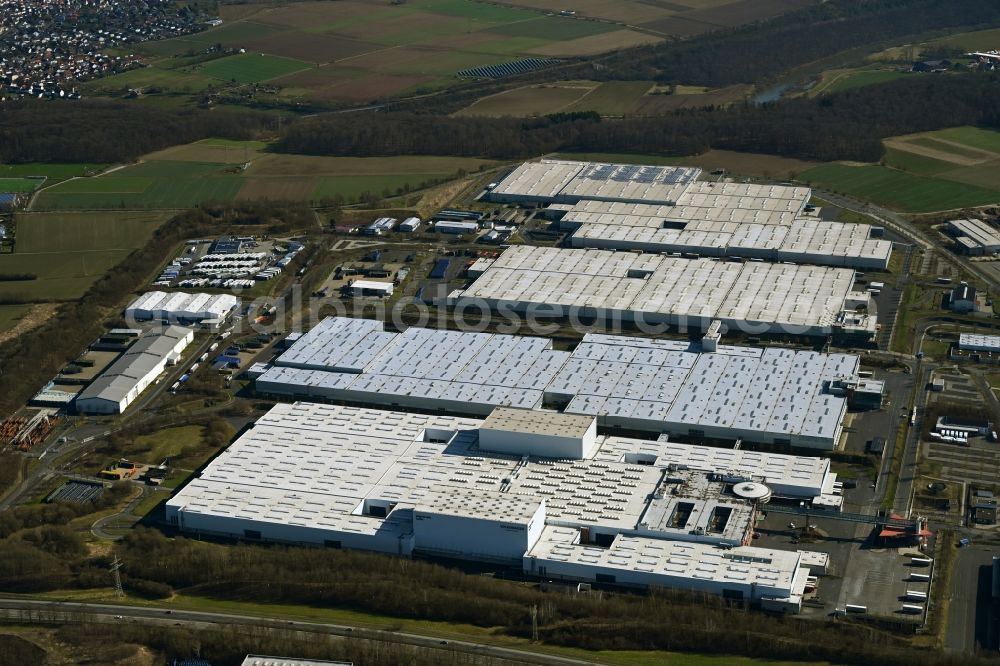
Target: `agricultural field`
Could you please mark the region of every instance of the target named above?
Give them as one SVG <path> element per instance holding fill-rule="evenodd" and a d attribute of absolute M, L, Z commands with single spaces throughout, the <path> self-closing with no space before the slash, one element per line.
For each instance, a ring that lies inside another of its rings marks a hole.
<path fill-rule="evenodd" d="M 38 275 L 36 280 L 15 282 L 0 282 L 0 300 L 15 298 L 26 301 L 68 300 L 80 297 L 91 283 L 127 256 L 132 250 L 145 244 L 155 229 L 170 217 L 170 213 L 150 212 L 103 212 L 99 213 L 22 213 L 17 217 L 17 242 L 14 254 L 0 254 L 0 273 L 26 273 Z"/>
<path fill-rule="evenodd" d="M 294 59 L 258 54 L 251 54 L 247 53 L 214 60 L 201 67 L 200 73 L 217 79 L 228 80 L 237 83 L 255 83 L 287 75 L 308 68 L 309 64 Z"/>
<path fill-rule="evenodd" d="M 619 116 L 631 113 L 640 101 L 653 86 L 653 82 L 643 81 L 611 81 L 603 84 L 569 107 L 567 111 L 594 111 L 607 116 Z"/>
<path fill-rule="evenodd" d="M 498 162 L 488 160 L 426 156 L 409 156 L 390 158 L 323 157 L 269 153 L 265 143 L 210 140 L 177 146 L 148 155 L 140 161 L 95 178 L 74 178 L 46 188 L 40 192 L 33 206 L 35 210 L 179 209 L 195 206 L 201 203 L 261 199 L 320 202 L 325 199 L 339 197 L 348 202 L 358 201 L 367 195 L 382 196 L 417 190 L 424 186 L 456 177 L 460 171 L 473 172 L 496 166 Z"/>
<path fill-rule="evenodd" d="M 0 178 L 37 178 L 44 177 L 52 180 L 56 180 L 93 174 L 103 170 L 107 165 L 95 164 L 50 164 L 29 163 L 25 164 L 0 164 Z"/>
<path fill-rule="evenodd" d="M 0 337 L 5 332 L 13 328 L 31 309 L 32 305 L 0 305 Z"/>
<path fill-rule="evenodd" d="M 867 69 L 841 69 L 824 72 L 817 84 L 807 92 L 810 97 L 826 93 L 833 93 L 891 81 L 914 74 L 896 69 Z"/>
<path fill-rule="evenodd" d="M 881 166 L 852 166 L 841 164 L 825 164 L 799 174 L 799 180 L 815 186 L 856 197 L 897 210 L 915 213 L 930 212 L 960 208 L 990 205 L 1000 202 L 1000 191 L 979 186 L 943 179 L 939 176 L 933 177 L 923 176 Z"/>
<path fill-rule="evenodd" d="M 564 111 L 580 102 L 602 84 L 594 82 L 584 81 L 575 82 L 569 81 L 541 85 L 520 87 L 479 99 L 471 105 L 455 113 L 456 116 L 517 117 L 528 117 L 545 115 Z"/>
<path fill-rule="evenodd" d="M 453 115 L 459 116 L 514 117 L 530 117 L 562 112 L 594 111 L 606 116 L 643 115 L 660 115 L 684 108 L 698 108 L 711 105 L 720 106 L 743 100 L 752 89 L 748 86 L 735 86 L 714 90 L 696 87 L 677 86 L 672 90 L 668 87 L 661 88 L 648 81 L 614 81 L 602 83 L 590 81 L 563 81 L 516 88 L 482 98 Z"/>
<path fill-rule="evenodd" d="M 39 186 L 42 181 L 38 179 L 24 178 L 14 178 L 0 177 L 0 192 L 5 193 L 26 193 L 31 192 Z"/>
<path fill-rule="evenodd" d="M 138 88 L 151 92 L 191 94 L 245 84 L 266 82 L 268 89 L 255 92 L 256 97 L 329 102 L 333 104 L 361 103 L 409 92 L 440 89 L 458 82 L 457 72 L 470 67 L 496 64 L 529 57 L 579 57 L 661 41 L 661 37 L 614 22 L 553 15 L 550 8 L 515 7 L 472 0 L 412 0 L 398 4 L 342 0 L 330 3 L 300 2 L 233 9 L 225 7 L 222 26 L 183 37 L 135 45 L 147 58 L 148 67 L 88 83 L 88 91 L 119 95 L 123 90 Z M 665 14 L 653 7 L 647 18 L 654 19 Z"/>
<path fill-rule="evenodd" d="M 971 127 L 957 127 L 938 131 L 890 138 L 885 140 L 887 150 L 885 162 L 889 166 L 911 173 L 992 190 L 1000 192 L 1000 132 Z"/>
<path fill-rule="evenodd" d="M 666 2 L 631 0 L 617 0 L 611 3 L 604 0 L 500 0 L 501 4 L 550 12 L 572 11 L 579 17 L 641 27 L 645 31 L 657 32 L 670 37 L 688 36 L 725 26 L 733 26 L 757 21 L 801 7 L 818 4 L 818 0 L 681 0 Z"/>
<path fill-rule="evenodd" d="M 959 33 L 938 38 L 921 44 L 923 48 L 944 47 L 957 48 L 966 51 L 977 51 L 994 50 L 1000 48 L 1000 28 Z"/>

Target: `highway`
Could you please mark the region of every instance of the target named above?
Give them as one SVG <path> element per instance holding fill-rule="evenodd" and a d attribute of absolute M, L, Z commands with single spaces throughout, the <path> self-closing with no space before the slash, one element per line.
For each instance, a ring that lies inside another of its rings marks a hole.
<path fill-rule="evenodd" d="M 218 625 L 256 627 L 266 630 L 292 630 L 301 632 L 343 637 L 348 639 L 405 645 L 421 648 L 447 651 L 506 660 L 526 664 L 536 664 L 544 666 L 583 666 L 602 663 L 481 643 L 432 637 L 411 633 L 379 630 L 326 623 L 280 620 L 257 616 L 184 610 L 169 610 L 125 605 L 35 600 L 16 598 L 0 598 L 0 612 L 21 622 L 48 624 L 88 620 L 100 622 L 134 622 L 152 625 L 177 625 L 201 629 Z"/>

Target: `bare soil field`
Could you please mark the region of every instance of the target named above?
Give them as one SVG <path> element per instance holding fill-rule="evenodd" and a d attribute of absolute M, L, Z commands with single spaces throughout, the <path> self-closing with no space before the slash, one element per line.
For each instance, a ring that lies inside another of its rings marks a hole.
<path fill-rule="evenodd" d="M 632 25 L 653 21 L 669 16 L 675 12 L 654 2 L 641 2 L 633 0 L 616 0 L 612 3 L 605 0 L 504 0 L 503 4 L 540 10 L 550 12 L 557 12 L 565 10 L 576 11 L 579 16 L 597 18 Z"/>
<path fill-rule="evenodd" d="M 600 84 L 594 83 L 579 82 L 575 83 L 529 86 L 513 89 L 483 98 L 454 114 L 456 116 L 519 117 L 543 115 L 557 112 L 570 107 L 579 102 Z"/>
<path fill-rule="evenodd" d="M 752 87 L 747 85 L 735 85 L 702 93 L 663 95 L 647 95 L 640 99 L 630 112 L 636 115 L 659 115 L 686 108 L 696 108 L 729 104 L 743 100 L 752 92 Z"/>
<path fill-rule="evenodd" d="M 274 176 L 266 178 L 246 178 L 243 186 L 236 196 L 236 200 L 270 200 L 309 201 L 318 181 L 316 177 L 293 176 L 279 178 Z"/>
<path fill-rule="evenodd" d="M 610 32 L 604 33 L 561 42 L 556 42 L 532 49 L 530 53 L 537 55 L 559 57 L 578 57 L 595 55 L 611 51 L 657 43 L 663 40 L 653 35 L 627 30 L 617 30 Z"/>
<path fill-rule="evenodd" d="M 335 2 L 300 2 L 288 4 L 281 4 L 266 9 L 254 17 L 259 21 L 287 27 L 318 31 L 328 24 L 349 21 L 356 18 L 368 18 L 391 11 L 389 5 L 380 6 L 373 3 L 356 2 L 343 0 Z"/>
<path fill-rule="evenodd" d="M 326 63 L 382 49 L 382 45 L 346 38 L 332 39 L 328 36 L 298 31 L 284 31 L 248 41 L 245 48 L 249 51 L 265 53 L 316 63 Z"/>

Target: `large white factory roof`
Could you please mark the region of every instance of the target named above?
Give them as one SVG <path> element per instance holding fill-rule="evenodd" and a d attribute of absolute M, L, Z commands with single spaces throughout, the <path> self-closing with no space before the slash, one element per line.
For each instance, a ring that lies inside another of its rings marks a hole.
<path fill-rule="evenodd" d="M 689 167 L 674 167 L 595 163 L 561 160 L 542 160 L 522 164 L 501 181 L 491 192 L 491 198 L 501 201 L 546 202 L 560 201 L 573 203 L 585 199 L 607 201 L 642 201 L 658 203 L 675 202 L 701 173 L 700 169 Z"/>
<path fill-rule="evenodd" d="M 828 335 L 841 328 L 868 335 L 875 334 L 875 317 L 863 317 L 860 324 L 845 324 L 846 301 L 853 288 L 855 273 L 851 269 L 756 262 L 739 263 L 626 252 L 520 246 L 513 246 L 507 250 L 467 288 L 449 295 L 449 303 L 458 307 L 480 303 L 493 307 L 513 307 L 516 312 L 530 307 L 555 316 L 591 315 L 679 326 L 705 327 L 716 318 L 732 329 L 758 333 L 773 331 L 809 335 Z"/>
<path fill-rule="evenodd" d="M 151 291 L 144 294 L 133 301 L 126 310 L 126 317 L 138 320 L 157 319 L 188 320 L 222 319 L 239 306 L 239 301 L 235 296 L 228 294 L 218 294 Z"/>
<path fill-rule="evenodd" d="M 544 529 L 542 537 L 525 558 L 529 562 L 533 558 L 550 564 L 562 562 L 587 565 L 603 572 L 618 572 L 625 575 L 636 574 L 651 576 L 679 582 L 688 579 L 727 583 L 739 582 L 759 588 L 768 595 L 793 588 L 800 569 L 802 555 L 796 551 L 784 551 L 754 547 L 735 548 L 726 550 L 695 542 L 669 541 L 641 536 L 619 534 L 609 547 L 603 548 L 579 543 L 577 529 L 549 525 Z"/>
<path fill-rule="evenodd" d="M 695 215 L 690 208 L 588 201 L 580 203 L 561 218 L 561 227 L 574 230 L 571 240 L 572 246 L 611 249 L 638 249 L 651 252 L 687 252 L 713 256 L 736 256 L 827 265 L 882 269 L 887 267 L 892 248 L 891 241 L 871 238 L 872 227 L 862 224 L 849 224 L 796 217 L 795 212 L 736 208 L 705 208 Z"/>
<path fill-rule="evenodd" d="M 433 531 L 417 532 L 423 518 L 466 519 L 527 529 L 514 556 L 644 572 L 669 573 L 678 577 L 729 582 L 733 575 L 760 583 L 776 575 L 787 596 L 798 573 L 799 554 L 745 547 L 754 526 L 754 505 L 727 492 L 738 479 L 755 479 L 798 499 L 815 499 L 836 481 L 828 460 L 761 453 L 746 457 L 739 473 L 732 468 L 732 460 L 706 455 L 705 447 L 678 447 L 692 455 L 677 466 L 671 454 L 661 458 L 647 448 L 664 444 L 624 438 L 599 438 L 599 453 L 590 460 L 554 460 L 492 453 L 479 447 L 480 420 L 304 403 L 276 405 L 167 503 L 168 517 L 182 528 L 241 535 L 250 526 L 265 539 L 279 533 L 286 540 L 319 543 L 335 541 L 353 547 L 407 553 L 411 550 L 440 550 Z M 579 544 L 582 528 L 614 538 L 609 548 L 596 549 Z M 489 553 L 492 545 L 484 538 L 477 552 Z M 737 547 L 727 550 L 716 547 L 719 543 Z M 631 460 L 644 451 L 642 462 Z M 547 527 L 535 524 L 539 515 Z"/>
<path fill-rule="evenodd" d="M 833 448 L 839 439 L 846 399 L 826 392 L 824 382 L 857 375 L 858 356 L 772 348 L 765 349 L 719 345 L 715 352 L 705 352 L 691 342 L 596 334 L 588 334 L 572 353 L 551 349 L 551 342 L 542 338 L 410 328 L 403 334 L 385 333 L 378 322 L 341 318 L 326 320 L 296 341 L 256 383 L 260 392 L 370 404 L 446 410 L 458 413 L 486 415 L 497 406 L 540 408 L 544 398 L 566 405 L 566 412 L 599 417 L 600 424 L 682 434 L 703 430 L 705 436 L 768 442 L 787 441 L 800 446 Z M 345 369 L 342 350 L 365 349 L 367 362 Z M 328 359 L 328 365 L 316 364 L 307 369 L 286 366 L 286 356 L 296 365 L 302 357 Z"/>

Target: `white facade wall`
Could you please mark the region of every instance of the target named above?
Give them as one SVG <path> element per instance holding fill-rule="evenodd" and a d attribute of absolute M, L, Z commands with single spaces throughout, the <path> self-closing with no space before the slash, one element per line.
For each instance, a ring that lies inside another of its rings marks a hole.
<path fill-rule="evenodd" d="M 582 437 L 520 432 L 487 428 L 479 428 L 479 438 L 480 448 L 490 451 L 515 455 L 527 455 L 550 458 L 582 459 L 588 456 L 596 446 L 597 424 L 595 419 Z"/>
<path fill-rule="evenodd" d="M 465 559 L 490 559 L 521 560 L 524 555 L 537 541 L 545 524 L 545 503 L 539 503 L 537 510 L 528 522 L 510 522 L 484 517 L 447 515 L 418 509 L 414 510 L 414 547 L 418 550 L 445 555 L 451 555 Z"/>
<path fill-rule="evenodd" d="M 247 539 L 247 532 L 258 532 L 262 541 L 321 546 L 332 546 L 335 541 L 341 548 L 371 551 L 397 555 L 410 555 L 413 549 L 413 536 L 400 529 L 401 525 L 388 519 L 384 523 L 387 528 L 372 534 L 336 529 L 324 529 L 308 525 L 297 525 L 278 522 L 223 516 L 187 511 L 168 502 L 166 509 L 166 519 L 185 532 L 202 532 L 215 535 L 231 535 Z"/>

